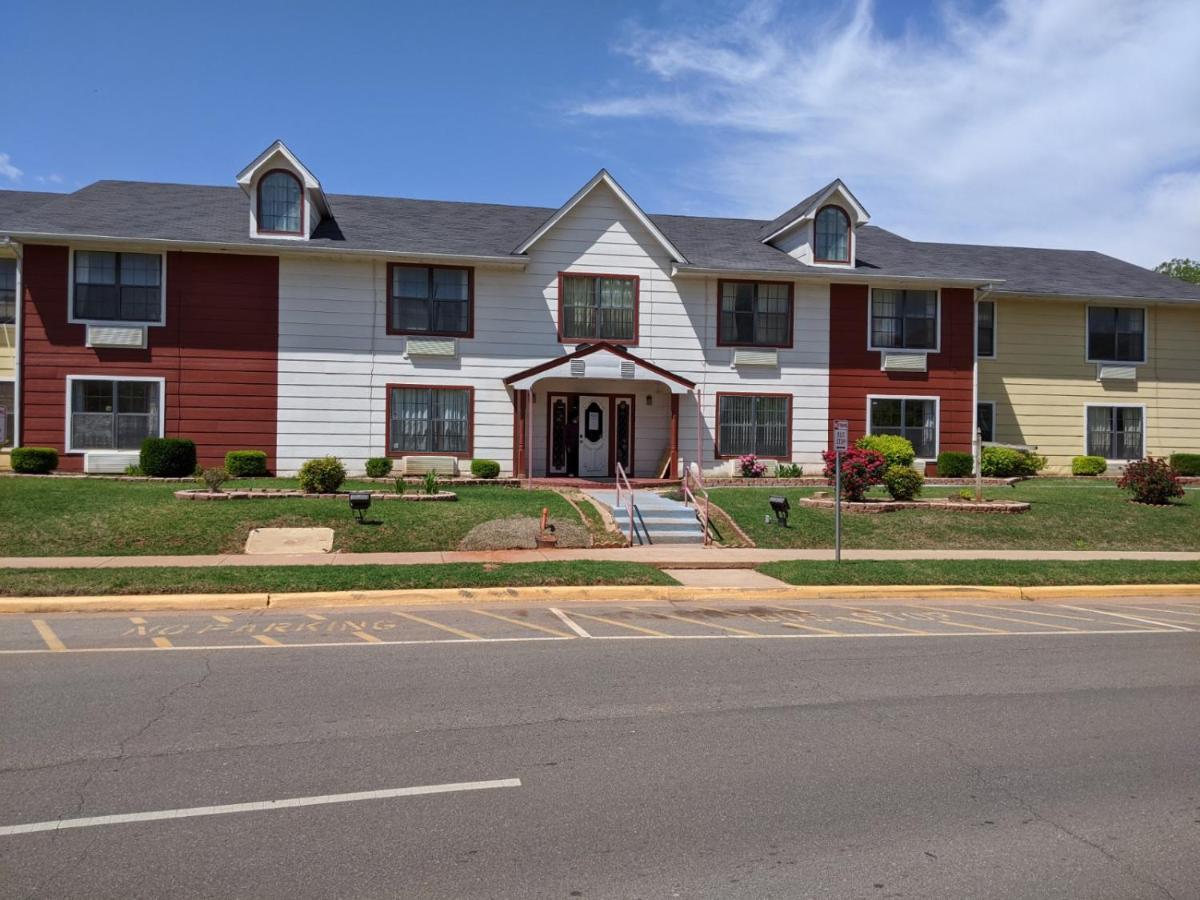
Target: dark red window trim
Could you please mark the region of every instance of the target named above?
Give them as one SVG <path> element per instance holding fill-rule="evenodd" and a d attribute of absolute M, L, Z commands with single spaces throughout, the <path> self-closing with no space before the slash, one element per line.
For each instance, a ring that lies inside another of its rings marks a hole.
<path fill-rule="evenodd" d="M 589 344 L 606 344 L 624 346 L 637 346 L 640 338 L 640 276 L 618 273 L 604 273 L 561 271 L 558 274 L 557 329 L 557 338 L 559 343 L 576 345 Z M 597 279 L 604 278 L 632 280 L 634 284 L 634 331 L 632 339 L 621 339 L 590 337 L 567 337 L 563 335 L 564 303 L 563 281 L 564 277 L 573 277 Z"/>
<path fill-rule="evenodd" d="M 473 267 L 419 263 L 400 263 L 392 262 L 387 264 L 387 287 L 386 334 L 391 335 L 405 335 L 417 337 L 456 337 L 470 339 L 474 337 L 475 284 Z M 468 313 L 466 330 L 461 332 L 439 331 L 418 331 L 394 327 L 393 310 L 393 303 L 396 298 L 393 294 L 393 273 L 396 268 L 420 268 L 429 270 L 430 283 L 433 277 L 432 271 L 438 269 L 467 272 Z"/>
<path fill-rule="evenodd" d="M 256 187 L 256 223 L 257 233 L 261 235 L 279 234 L 284 235 L 305 235 L 306 207 L 303 183 L 295 174 L 289 170 L 281 168 L 275 168 L 264 173 L 258 180 Z M 298 231 L 266 229 L 262 227 L 262 196 L 261 192 L 263 183 L 267 177 L 276 173 L 281 173 L 286 175 L 294 181 L 299 189 L 300 203 L 300 226 Z"/>
<path fill-rule="evenodd" d="M 473 459 L 475 428 L 475 388 L 470 385 L 422 384 L 406 383 L 388 383 L 386 387 L 385 438 L 385 455 L 392 458 L 398 458 L 410 456 L 443 456 L 461 459 Z M 468 413 L 467 450 L 460 452 L 424 452 L 394 451 L 391 447 L 391 432 L 393 389 L 416 389 L 466 391 L 468 395 Z"/>
<path fill-rule="evenodd" d="M 794 345 L 795 315 L 795 286 L 794 282 L 738 279 L 719 279 L 717 285 L 717 347 L 764 347 L 784 349 L 791 349 Z M 786 342 L 777 343 L 757 342 L 739 342 L 724 338 L 723 319 L 721 304 L 724 284 L 746 284 L 782 284 L 788 286 L 788 333 Z"/>
<path fill-rule="evenodd" d="M 724 396 L 781 397 L 787 399 L 787 450 L 785 455 L 779 456 L 770 456 L 758 455 L 758 459 L 766 459 L 784 462 L 791 462 L 793 451 L 793 407 L 794 395 L 790 393 L 747 391 L 720 391 L 715 394 L 715 401 L 713 425 L 714 447 L 714 454 L 716 459 L 738 459 L 742 454 L 723 454 L 719 448 L 720 430 L 720 402 Z"/>
<path fill-rule="evenodd" d="M 850 263 L 852 254 L 852 237 L 849 214 L 840 206 L 835 204 L 828 204 L 819 209 L 813 221 L 813 253 L 815 262 L 838 263 Z M 846 243 L 847 255 L 843 258 L 828 258 L 817 256 L 818 221 L 822 213 L 828 209 L 832 209 L 839 213 L 843 221 L 847 239 Z"/>

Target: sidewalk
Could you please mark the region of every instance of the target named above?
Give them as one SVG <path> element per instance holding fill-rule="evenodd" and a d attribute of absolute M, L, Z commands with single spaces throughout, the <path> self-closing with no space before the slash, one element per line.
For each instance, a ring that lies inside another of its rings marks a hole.
<path fill-rule="evenodd" d="M 579 560 L 644 563 L 663 568 L 753 568 L 766 562 L 833 560 L 832 549 L 798 550 L 755 548 L 706 548 L 701 546 L 653 545 L 628 548 L 565 550 L 523 550 L 480 552 L 457 551 L 398 553 L 319 553 L 284 555 L 209 555 L 61 557 L 0 557 L 0 568 L 108 568 L 254 566 L 398 565 L 472 563 L 528 563 Z M 844 560 L 1003 560 L 1048 561 L 1151 560 L 1200 563 L 1200 552 L 1131 551 L 952 550 L 843 550 Z"/>

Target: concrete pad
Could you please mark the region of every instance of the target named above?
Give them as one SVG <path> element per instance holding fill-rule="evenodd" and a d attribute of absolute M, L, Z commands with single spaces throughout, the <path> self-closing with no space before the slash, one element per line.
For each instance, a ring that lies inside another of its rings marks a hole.
<path fill-rule="evenodd" d="M 247 540 L 245 551 L 247 554 L 276 555 L 317 553 L 328 553 L 332 548 L 334 532 L 331 528 L 317 527 L 305 528 L 258 528 L 251 531 Z"/>
<path fill-rule="evenodd" d="M 784 582 L 751 569 L 663 569 L 665 573 L 686 587 L 770 588 L 786 588 L 791 587 Z"/>

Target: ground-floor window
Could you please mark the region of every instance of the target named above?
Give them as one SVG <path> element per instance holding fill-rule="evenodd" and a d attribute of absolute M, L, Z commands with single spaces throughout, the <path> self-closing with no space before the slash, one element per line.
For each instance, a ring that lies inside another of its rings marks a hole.
<path fill-rule="evenodd" d="M 790 459 L 791 395 L 717 394 L 718 433 L 717 438 L 717 455 L 725 458 L 751 454 L 767 458 Z"/>
<path fill-rule="evenodd" d="M 0 447 L 11 447 L 14 441 L 15 411 L 15 383 L 11 381 L 0 381 Z"/>
<path fill-rule="evenodd" d="M 891 434 L 905 437 L 912 443 L 917 457 L 923 459 L 935 459 L 937 455 L 938 398 L 898 397 L 874 397 L 869 399 L 867 430 L 869 434 Z"/>
<path fill-rule="evenodd" d="M 993 442 L 995 438 L 995 402 L 985 401 L 977 403 L 977 428 L 980 433 L 982 442 Z"/>
<path fill-rule="evenodd" d="M 1125 460 L 1140 459 L 1144 454 L 1144 409 L 1139 406 L 1087 406 L 1087 435 L 1086 450 L 1088 455 L 1100 456 L 1109 460 Z"/>
<path fill-rule="evenodd" d="M 162 379 L 106 379 L 69 377 L 68 384 L 69 451 L 104 450 L 138 450 L 147 437 L 162 437 Z"/>
<path fill-rule="evenodd" d="M 468 456 L 471 452 L 471 433 L 473 398 L 473 389 L 435 386 L 393 386 L 388 387 L 389 452 L 393 454 L 418 454 L 423 453 Z"/>

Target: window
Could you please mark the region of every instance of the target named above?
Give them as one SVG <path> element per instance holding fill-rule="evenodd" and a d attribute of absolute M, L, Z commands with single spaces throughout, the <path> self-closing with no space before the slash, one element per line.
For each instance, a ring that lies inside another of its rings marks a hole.
<path fill-rule="evenodd" d="M 995 301 L 980 301 L 977 305 L 977 341 L 976 346 L 977 356 L 981 358 L 995 358 L 996 354 L 995 335 Z"/>
<path fill-rule="evenodd" d="M 995 402 L 984 401 L 977 404 L 977 426 L 983 442 L 995 442 Z"/>
<path fill-rule="evenodd" d="M 389 386 L 388 408 L 389 422 L 388 450 L 391 455 L 416 454 L 431 454 L 465 456 L 471 455 L 473 390 L 469 388 L 452 388 L 417 386 Z"/>
<path fill-rule="evenodd" d="M 869 399 L 868 433 L 897 435 L 907 438 L 913 445 L 917 457 L 923 459 L 935 459 L 937 455 L 937 400 L 933 398 L 906 398 L 879 397 Z"/>
<path fill-rule="evenodd" d="M 73 320 L 147 324 L 163 323 L 162 256 L 155 254 L 91 251 L 77 250 L 74 254 L 74 278 L 72 316 Z"/>
<path fill-rule="evenodd" d="M 15 323 L 16 303 L 16 259 L 0 259 L 0 324 L 11 324 Z"/>
<path fill-rule="evenodd" d="M 145 438 L 162 436 L 161 398 L 162 381 L 158 380 L 106 380 L 86 378 L 68 378 L 69 396 L 69 430 L 68 451 L 101 450 L 139 450 Z"/>
<path fill-rule="evenodd" d="M 871 289 L 871 338 L 870 349 L 936 350 L 938 345 L 938 296 L 935 290 L 909 290 Z"/>
<path fill-rule="evenodd" d="M 848 215 L 838 206 L 825 206 L 817 214 L 814 227 L 815 231 L 814 258 L 816 262 L 850 262 L 850 225 Z"/>
<path fill-rule="evenodd" d="M 791 283 L 769 282 L 742 282 L 720 281 L 718 285 L 719 297 L 718 346 L 741 346 L 788 347 L 792 346 L 792 329 L 793 287 Z"/>
<path fill-rule="evenodd" d="M 637 277 L 622 276 L 560 274 L 560 338 L 564 341 L 606 341 L 635 342 L 637 338 L 637 307 L 639 282 Z"/>
<path fill-rule="evenodd" d="M 717 456 L 732 457 L 751 454 L 766 458 L 791 459 L 791 395 L 717 394 L 718 429 Z"/>
<path fill-rule="evenodd" d="M 1145 362 L 1145 311 L 1139 308 L 1111 307 L 1088 307 L 1087 357 L 1089 361 L 1108 362 Z"/>
<path fill-rule="evenodd" d="M 258 204 L 257 227 L 260 233 L 303 234 L 303 204 L 301 184 L 295 176 L 286 171 L 275 170 L 262 177 L 258 185 Z"/>
<path fill-rule="evenodd" d="M 0 447 L 11 447 L 14 442 L 15 412 L 15 383 L 11 381 L 0 381 Z"/>
<path fill-rule="evenodd" d="M 1088 455 L 1100 456 L 1109 460 L 1139 460 L 1144 455 L 1143 442 L 1143 422 L 1144 412 L 1142 407 L 1122 406 L 1088 406 L 1087 411 L 1087 430 L 1086 451 Z"/>
<path fill-rule="evenodd" d="M 388 332 L 394 334 L 470 337 L 473 329 L 473 270 L 469 268 L 419 266 L 393 263 L 388 266 L 390 291 Z"/>

